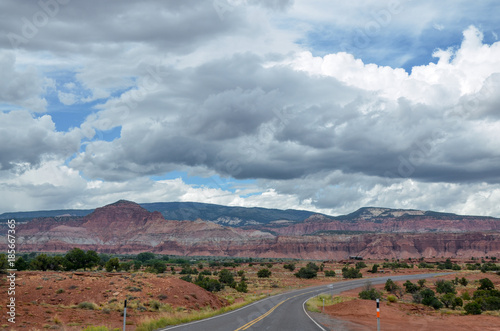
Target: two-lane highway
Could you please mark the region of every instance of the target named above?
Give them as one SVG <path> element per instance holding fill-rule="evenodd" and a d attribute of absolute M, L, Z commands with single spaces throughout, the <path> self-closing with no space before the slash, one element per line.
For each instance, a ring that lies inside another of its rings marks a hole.
<path fill-rule="evenodd" d="M 327 285 L 318 286 L 289 292 L 270 297 L 256 302 L 234 311 L 203 320 L 175 326 L 168 327 L 161 330 L 192 331 L 204 330 L 213 331 L 273 330 L 326 330 L 308 316 L 303 305 L 307 299 L 324 292 L 335 294 L 351 289 L 363 286 L 368 280 L 373 284 L 385 283 L 390 278 L 395 281 L 410 280 L 426 278 L 449 274 L 447 273 L 434 273 L 432 274 L 425 274 L 358 279 L 351 281 L 344 281 Z"/>

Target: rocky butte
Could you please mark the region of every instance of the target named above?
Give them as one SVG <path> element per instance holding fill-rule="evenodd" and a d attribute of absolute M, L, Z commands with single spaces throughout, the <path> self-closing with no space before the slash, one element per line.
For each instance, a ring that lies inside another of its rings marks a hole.
<path fill-rule="evenodd" d="M 285 211 L 281 214 L 275 210 L 266 214 L 264 209 L 249 213 L 244 209 L 237 209 L 238 213 L 246 214 L 247 220 L 243 222 L 233 213 L 230 217 L 213 213 L 206 221 L 200 218 L 193 220 L 166 220 L 161 211 L 150 211 L 133 202 L 122 200 L 97 209 L 85 216 L 59 216 L 25 219 L 16 229 L 18 250 L 26 252 L 65 252 L 74 247 L 105 253 L 135 254 L 147 251 L 164 254 L 194 256 L 274 257 L 312 259 L 343 259 L 354 255 L 366 258 L 471 257 L 494 256 L 500 257 L 500 218 L 468 216 L 412 210 L 398 210 L 383 208 L 363 208 L 349 215 L 334 217 L 323 215 L 311 215 L 302 220 L 296 218 L 291 211 Z M 269 215 L 274 215 L 264 222 L 258 219 L 248 220 L 248 215 Z M 184 205 L 180 205 L 187 215 L 194 215 Z M 6 229 L 1 228 L 2 240 L 5 241 Z M 293 215 L 288 219 L 279 219 L 280 215 Z M 225 226 L 218 223 L 230 224 L 234 226 Z M 155 203 L 147 208 L 157 207 Z M 309 215 L 302 212 L 301 217 Z"/>

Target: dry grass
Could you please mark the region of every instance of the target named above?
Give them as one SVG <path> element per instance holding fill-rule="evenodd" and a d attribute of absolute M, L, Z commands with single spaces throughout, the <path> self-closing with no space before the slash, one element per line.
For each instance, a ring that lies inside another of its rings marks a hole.
<path fill-rule="evenodd" d="M 208 318 L 234 310 L 261 299 L 268 295 L 247 295 L 244 302 L 234 303 L 225 307 L 216 310 L 209 307 L 205 307 L 198 311 L 173 311 L 162 314 L 160 318 L 147 317 L 142 320 L 141 321 L 136 330 L 139 331 L 150 331 L 170 325 L 175 325 Z"/>

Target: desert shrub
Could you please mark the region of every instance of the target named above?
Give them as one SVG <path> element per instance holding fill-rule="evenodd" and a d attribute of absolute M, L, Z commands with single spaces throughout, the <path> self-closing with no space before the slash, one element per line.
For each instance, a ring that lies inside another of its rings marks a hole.
<path fill-rule="evenodd" d="M 59 294 L 66 292 L 64 290 L 64 289 L 61 288 L 57 290 L 56 293 Z"/>
<path fill-rule="evenodd" d="M 370 288 L 372 289 L 360 291 L 359 294 L 358 294 L 361 299 L 370 300 L 376 300 L 377 298 L 380 299 L 381 297 L 381 293 L 374 288 Z"/>
<path fill-rule="evenodd" d="M 401 268 L 409 268 L 413 267 L 409 265 L 405 262 L 384 262 L 383 264 L 383 268 L 389 268 L 393 270 Z"/>
<path fill-rule="evenodd" d="M 326 277 L 335 277 L 336 275 L 335 271 L 331 270 L 326 270 L 328 271 L 324 271 L 325 278 Z"/>
<path fill-rule="evenodd" d="M 133 286 L 128 286 L 124 289 L 126 289 L 131 292 L 138 292 L 142 291 L 142 288 L 137 287 Z"/>
<path fill-rule="evenodd" d="M 208 277 L 204 277 L 200 275 L 199 275 L 197 280 L 194 283 L 199 286 L 211 292 L 217 292 L 223 289 L 224 285 L 219 282 L 218 280 L 212 279 Z"/>
<path fill-rule="evenodd" d="M 287 264 L 286 263 L 283 267 L 286 269 L 291 270 L 289 271 L 294 271 L 295 269 L 295 264 L 291 263 Z"/>
<path fill-rule="evenodd" d="M 189 273 L 188 275 L 181 276 L 180 279 L 188 282 L 192 282 L 192 277 Z"/>
<path fill-rule="evenodd" d="M 237 284 L 235 288 L 238 292 L 247 293 L 248 291 L 248 287 L 246 282 L 242 280 L 243 281 L 241 281 Z"/>
<path fill-rule="evenodd" d="M 160 308 L 162 304 L 159 301 L 155 300 L 150 300 L 149 305 L 150 309 L 154 311 L 158 311 Z"/>
<path fill-rule="evenodd" d="M 477 315 L 481 314 L 481 306 L 476 302 L 470 302 L 464 306 L 464 308 L 466 312 L 466 314 L 473 315 Z"/>
<path fill-rule="evenodd" d="M 435 282 L 436 288 L 436 292 L 441 293 L 451 293 L 455 294 L 456 292 L 454 284 L 450 281 L 444 280 L 439 280 Z"/>
<path fill-rule="evenodd" d="M 430 306 L 432 302 L 435 297 L 435 292 L 432 290 L 427 288 L 420 291 L 420 296 L 421 294 L 422 299 L 421 303 L 425 305 L 426 305 Z"/>
<path fill-rule="evenodd" d="M 373 265 L 371 270 L 368 270 L 368 272 L 373 273 L 377 273 L 378 271 L 378 269 L 379 265 L 377 264 L 375 264 Z"/>
<path fill-rule="evenodd" d="M 95 304 L 90 302 L 82 302 L 78 304 L 78 308 L 82 309 L 95 310 L 97 308 Z"/>
<path fill-rule="evenodd" d="M 500 267 L 495 264 L 496 263 L 490 262 L 486 262 L 488 263 L 483 263 L 483 264 L 480 269 L 482 273 L 483 272 L 484 273 L 488 271 L 499 271 L 500 269 Z"/>
<path fill-rule="evenodd" d="M 232 273 L 227 269 L 222 269 L 219 273 L 219 282 L 223 284 L 230 285 L 234 283 L 235 283 L 234 277 Z"/>
<path fill-rule="evenodd" d="M 136 260 L 143 262 L 143 263 L 147 261 L 152 260 L 156 258 L 156 256 L 154 253 L 150 252 L 142 252 L 144 253 L 140 253 L 136 256 Z"/>
<path fill-rule="evenodd" d="M 105 265 L 105 268 L 107 272 L 111 272 L 114 270 L 119 270 L 120 266 L 119 259 L 117 258 L 112 258 L 108 260 Z"/>
<path fill-rule="evenodd" d="M 422 303 L 422 298 L 423 300 L 421 293 L 419 292 L 417 292 L 412 294 L 412 298 L 413 302 L 418 304 Z"/>
<path fill-rule="evenodd" d="M 435 265 L 428 263 L 424 262 L 420 262 L 418 265 L 418 268 L 421 269 L 432 269 L 436 266 Z"/>
<path fill-rule="evenodd" d="M 205 275 L 209 276 L 213 274 L 212 273 L 210 270 L 205 270 L 207 269 L 203 270 L 198 274 Z"/>
<path fill-rule="evenodd" d="M 482 278 L 484 279 L 480 279 L 479 281 L 480 287 L 479 285 L 478 290 L 492 290 L 494 289 L 494 285 L 492 281 L 488 278 Z"/>
<path fill-rule="evenodd" d="M 131 267 L 132 269 L 133 263 L 132 261 L 128 261 L 130 262 L 126 262 L 120 263 L 119 267 L 120 269 L 121 270 L 126 271 L 130 271 Z"/>
<path fill-rule="evenodd" d="M 308 268 L 317 271 L 315 272 L 319 271 L 319 267 L 314 263 L 313 262 L 309 262 L 306 266 L 306 268 Z"/>
<path fill-rule="evenodd" d="M 198 270 L 195 268 L 193 268 L 188 265 L 187 265 L 183 267 L 180 273 L 181 274 L 198 274 Z"/>
<path fill-rule="evenodd" d="M 387 292 L 391 293 L 395 293 L 398 288 L 399 290 L 399 286 L 390 279 L 388 279 L 385 284 L 384 288 Z"/>
<path fill-rule="evenodd" d="M 452 293 L 447 293 L 440 297 L 441 302 L 445 305 L 446 308 L 450 308 L 450 307 L 454 308 L 454 303 L 456 298 L 454 294 Z"/>
<path fill-rule="evenodd" d="M 396 296 L 392 295 L 388 295 L 387 298 L 388 301 L 392 303 L 396 302 L 397 300 Z"/>
<path fill-rule="evenodd" d="M 260 269 L 257 274 L 258 277 L 261 278 L 269 278 L 271 276 L 272 272 L 268 269 L 264 268 L 265 269 Z"/>
<path fill-rule="evenodd" d="M 313 269 L 305 267 L 302 267 L 298 272 L 294 274 L 297 278 L 309 279 L 317 277 L 317 271 Z"/>
<path fill-rule="evenodd" d="M 377 289 L 373 288 L 370 282 L 367 282 L 362 291 L 358 293 L 358 294 L 361 299 L 369 300 L 373 300 L 380 299 L 381 297 L 381 292 L 376 290 Z"/>
<path fill-rule="evenodd" d="M 463 306 L 463 301 L 460 297 L 456 297 L 453 303 L 453 308 L 458 307 L 456 306 L 461 307 Z"/>
<path fill-rule="evenodd" d="M 430 303 L 427 305 L 437 310 L 443 307 L 443 304 L 439 299 L 434 297 Z"/>
<path fill-rule="evenodd" d="M 418 292 L 419 288 L 417 285 L 408 280 L 402 285 L 405 287 L 405 291 L 412 294 Z"/>
<path fill-rule="evenodd" d="M 367 267 L 366 263 L 362 261 L 358 262 L 355 265 L 355 266 L 357 269 L 361 269 Z"/>
<path fill-rule="evenodd" d="M 467 286 L 468 284 L 468 280 L 464 277 L 462 277 L 462 278 L 458 280 L 458 283 L 463 286 Z"/>
<path fill-rule="evenodd" d="M 359 269 L 354 268 L 350 268 L 346 266 L 347 267 L 342 268 L 342 274 L 344 278 L 352 279 L 357 278 L 362 278 L 362 275 Z"/>
<path fill-rule="evenodd" d="M 237 273 L 238 276 L 240 277 L 244 276 L 245 272 L 244 270 L 239 270 Z"/>

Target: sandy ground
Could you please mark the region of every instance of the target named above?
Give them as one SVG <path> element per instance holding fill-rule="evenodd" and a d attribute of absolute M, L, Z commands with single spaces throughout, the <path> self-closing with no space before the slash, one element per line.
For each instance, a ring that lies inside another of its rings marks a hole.
<path fill-rule="evenodd" d="M 77 273 L 65 272 L 18 272 L 16 282 L 16 324 L 14 329 L 23 329 L 28 330 L 49 328 L 54 329 L 79 330 L 88 325 L 102 325 L 110 327 L 121 327 L 123 319 L 120 311 L 123 306 L 124 299 L 128 299 L 127 321 L 133 325 L 142 318 L 156 313 L 149 311 L 151 299 L 169 305 L 174 309 L 181 307 L 187 310 L 205 307 L 219 308 L 225 305 L 225 301 L 193 284 L 182 281 L 174 277 L 162 276 L 147 273 L 127 274 L 96 273 L 88 272 Z M 1 302 L 1 328 L 10 330 L 13 325 L 7 321 L 6 307 L 7 301 L 7 295 L 2 295 Z M 95 303 L 100 309 L 96 310 L 82 309 L 76 306 L 82 302 L 88 302 Z M 7 294 L 6 283 L 2 283 L 1 293 Z M 145 311 L 137 310 L 141 306 L 145 307 Z"/>

